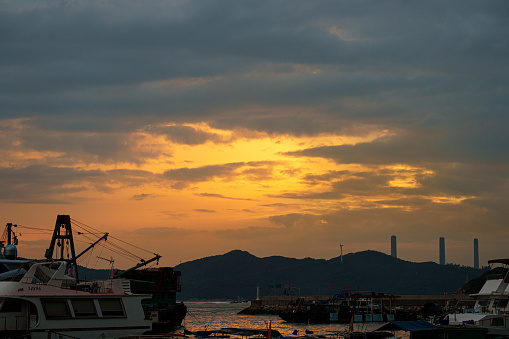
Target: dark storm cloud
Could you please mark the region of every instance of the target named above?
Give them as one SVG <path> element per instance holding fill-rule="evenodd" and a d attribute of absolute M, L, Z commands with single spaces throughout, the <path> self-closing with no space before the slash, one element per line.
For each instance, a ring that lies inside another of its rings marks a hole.
<path fill-rule="evenodd" d="M 194 209 L 194 211 L 202 213 L 217 213 L 217 211 L 206 209 Z"/>
<path fill-rule="evenodd" d="M 55 167 L 43 165 L 33 165 L 21 168 L 10 168 L 0 167 L 0 185 L 2 189 L 2 197 L 0 201 L 14 203 L 40 203 L 44 204 L 63 203 L 69 203 L 81 199 L 79 193 L 93 189 L 105 193 L 113 193 L 118 187 L 135 187 L 143 183 L 150 182 L 158 179 L 149 172 L 138 170 L 112 170 L 108 171 L 75 169 L 62 167 Z"/>
<path fill-rule="evenodd" d="M 343 126 L 360 117 L 388 125 L 397 123 L 394 119 L 386 120 L 389 115 L 404 121 L 413 121 L 422 109 L 434 110 L 447 104 L 448 114 L 461 115 L 458 109 L 472 107 L 472 102 L 507 107 L 507 70 L 505 63 L 509 48 L 505 38 L 509 34 L 506 19 L 509 6 L 503 2 L 428 2 L 424 4 L 409 4 L 402 1 L 349 3 L 327 2 L 253 2 L 214 1 L 200 2 L 115 2 L 111 3 L 50 1 L 46 2 L 7 2 L 0 13 L 0 26 L 4 53 L 0 64 L 1 116 L 88 114 L 99 127 L 104 116 L 153 116 L 162 115 L 175 120 L 192 120 L 204 115 L 225 125 L 239 125 L 277 132 L 273 118 L 254 116 L 244 121 L 228 115 L 221 117 L 226 108 L 240 108 L 252 105 L 313 107 L 309 113 L 328 113 Z M 300 124 L 285 125 L 288 113 L 275 124 L 284 131 L 315 133 L 324 128 L 331 128 L 330 119 L 312 123 L 310 118 L 303 117 Z M 200 85 L 159 90 L 151 89 L 144 84 L 160 81 L 189 78 L 216 78 L 220 79 Z M 347 98 L 382 106 L 376 110 L 352 108 L 341 100 Z M 295 64 L 319 70 L 316 74 L 295 72 Z"/>
<path fill-rule="evenodd" d="M 193 183 L 201 182 L 215 179 L 230 180 L 235 177 L 243 176 L 251 179 L 252 180 L 262 180 L 270 178 L 269 174 L 272 172 L 271 168 L 275 163 L 268 161 L 263 161 L 261 162 L 248 162 L 232 163 L 217 165 L 211 165 L 194 168 L 184 168 L 172 169 L 164 172 L 162 176 L 166 179 L 173 182 L 172 187 L 176 189 L 183 189 Z"/>
<path fill-rule="evenodd" d="M 216 177 L 229 177 L 234 172 L 241 167 L 245 165 L 245 163 L 229 163 L 231 164 L 217 165 L 212 165 L 195 168 L 182 168 L 165 171 L 163 175 L 169 179 L 173 181 L 198 182 L 205 181 L 212 179 Z"/>
<path fill-rule="evenodd" d="M 197 145 L 206 143 L 208 141 L 216 142 L 222 140 L 219 136 L 215 134 L 197 130 L 196 128 L 188 126 L 160 126 L 158 127 L 153 127 L 148 129 L 148 132 L 153 133 L 162 134 L 169 140 L 176 143 L 190 145 Z"/>
<path fill-rule="evenodd" d="M 82 183 L 83 180 L 93 180 L 103 175 L 102 171 L 79 171 L 67 168 L 60 168 L 45 166 L 30 166 L 22 169 L 0 168 L 0 181 L 2 189 L 2 201 L 7 202 L 38 203 L 62 203 L 62 198 L 56 198 L 70 194 L 80 192 L 87 189 Z"/>
<path fill-rule="evenodd" d="M 134 200 L 144 200 L 148 198 L 154 197 L 156 195 L 151 194 L 147 194 L 143 193 L 141 194 L 133 195 L 132 198 Z"/>
<path fill-rule="evenodd" d="M 131 153 L 131 150 L 128 144 L 128 136 L 124 134 L 103 134 L 99 133 L 95 134 L 61 133 L 51 133 L 51 131 L 35 131 L 32 133 L 28 134 L 23 137 L 23 146 L 36 151 L 47 151 L 60 152 L 68 157 L 76 158 L 80 158 L 85 161 L 94 159 L 100 162 L 108 162 L 122 160 L 129 158 L 135 161 L 136 155 Z"/>
<path fill-rule="evenodd" d="M 254 199 L 244 198 L 239 198 L 226 196 L 221 194 L 211 193 L 198 193 L 200 194 L 195 194 L 196 196 L 212 198 L 228 199 L 233 200 L 240 200 L 251 201 Z"/>
<path fill-rule="evenodd" d="M 377 165 L 406 164 L 419 166 L 433 163 L 450 162 L 465 162 L 469 163 L 480 161 L 496 164 L 505 163 L 509 157 L 509 150 L 505 147 L 509 142 L 509 136 L 504 135 L 502 126 L 495 126 L 492 131 L 495 135 L 490 136 L 488 129 L 480 129 L 473 126 L 471 130 L 466 129 L 462 130 L 460 125 L 456 127 L 460 130 L 449 129 L 440 126 L 440 132 L 433 128 L 411 128 L 407 131 L 398 131 L 399 135 L 384 137 L 371 142 L 359 143 L 355 145 L 326 146 L 286 153 L 288 155 L 297 156 L 321 157 L 333 160 L 338 163 L 348 164 L 357 163 Z M 505 118 L 498 121 L 500 124 Z"/>
<path fill-rule="evenodd" d="M 160 156 L 159 150 L 139 150 L 128 134 L 140 131 L 163 135 L 174 143 L 193 145 L 221 141 L 217 136 L 181 124 L 203 122 L 219 128 L 242 128 L 278 135 L 317 135 L 324 132 L 365 137 L 373 130 L 388 130 L 387 136 L 368 143 L 303 149 L 286 155 L 330 159 L 339 164 L 362 164 L 377 170 L 375 174 L 332 173 L 322 176 L 307 176 L 302 179 L 310 185 L 331 182 L 329 189 L 318 193 L 287 192 L 283 197 L 298 199 L 342 199 L 346 193 L 361 196 L 378 193 L 406 194 L 406 202 L 419 202 L 418 194 L 476 196 L 459 205 L 490 209 L 503 221 L 504 189 L 507 185 L 509 105 L 509 39 L 509 2 L 497 1 L 431 1 L 420 3 L 375 0 L 358 2 L 317 1 L 234 1 L 126 2 L 2 1 L 0 8 L 0 40 L 3 46 L 0 61 L 0 119 L 31 117 L 29 128 L 20 128 L 19 138 L 0 137 L 2 149 L 59 153 L 52 158 L 59 165 L 78 159 L 83 163 L 140 162 Z M 91 188 L 109 193 L 118 185 L 133 185 L 148 180 L 170 182 L 174 189 L 182 189 L 194 183 L 210 180 L 229 180 L 241 175 L 259 181 L 272 176 L 271 164 L 230 163 L 169 170 L 161 176 L 143 172 L 116 173 L 121 179 L 112 180 L 113 172 L 87 171 L 49 166 L 0 168 L 0 181 L 4 190 L 4 201 L 53 202 L 47 196 L 65 196 Z M 410 189 L 390 188 L 387 184 L 396 174 L 382 171 L 384 166 L 399 164 L 414 166 L 433 171 L 433 175 L 415 174 L 420 187 Z M 163 124 L 176 125 L 162 128 L 149 128 Z M 2 132 L 11 133 L 10 128 L 1 126 Z"/>

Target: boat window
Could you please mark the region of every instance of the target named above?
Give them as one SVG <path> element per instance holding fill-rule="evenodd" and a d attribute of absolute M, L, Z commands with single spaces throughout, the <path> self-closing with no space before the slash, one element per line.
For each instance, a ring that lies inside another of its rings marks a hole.
<path fill-rule="evenodd" d="M 0 312 L 1 313 L 21 312 L 22 310 L 22 301 L 17 299 L 5 299 L 1 307 Z"/>
<path fill-rule="evenodd" d="M 101 298 L 97 300 L 99 300 L 99 304 L 101 308 L 103 316 L 104 317 L 125 317 L 125 314 L 121 299 L 117 298 Z"/>
<path fill-rule="evenodd" d="M 504 319 L 500 317 L 496 318 L 492 318 L 491 321 L 491 326 L 504 326 Z"/>
<path fill-rule="evenodd" d="M 48 319 L 65 318 L 70 318 L 71 316 L 67 301 L 66 299 L 43 299 L 41 300 L 43 307 L 44 311 Z"/>
<path fill-rule="evenodd" d="M 501 299 L 503 300 L 499 300 L 498 305 L 499 308 L 506 308 L 508 304 L 509 299 L 508 301 L 508 299 Z"/>
<path fill-rule="evenodd" d="M 478 303 L 479 306 L 481 307 L 488 306 L 489 302 L 489 300 L 487 299 L 483 300 L 480 300 Z"/>
<path fill-rule="evenodd" d="M 85 299 L 79 298 L 81 299 L 71 299 L 71 303 L 76 317 L 97 317 L 97 314 L 93 299 Z"/>

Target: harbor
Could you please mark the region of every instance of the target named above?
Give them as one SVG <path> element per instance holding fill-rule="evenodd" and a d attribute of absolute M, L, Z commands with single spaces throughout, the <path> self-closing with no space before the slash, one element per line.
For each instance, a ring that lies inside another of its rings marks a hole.
<path fill-rule="evenodd" d="M 461 331 L 460 335 L 480 335 L 480 339 L 509 334 L 508 320 L 509 274 L 507 269 L 509 259 L 489 260 L 490 265 L 501 265 L 502 270 L 493 271 L 477 294 L 401 295 L 355 289 L 338 291 L 333 295 L 302 296 L 299 288 L 284 284 L 268 285 L 269 295 L 259 297 L 247 303 L 241 298 L 227 302 L 177 303 L 177 292 L 181 291 L 181 272 L 171 267 L 144 267 L 151 263 L 157 264 L 161 256 L 157 254 L 126 270 L 113 270 L 113 258 L 110 275 L 107 279 L 93 280 L 80 279 L 79 270 L 85 269 L 78 265 L 77 259 L 107 239 L 110 233 L 102 235 L 94 229 L 66 215 L 58 215 L 52 237 L 44 259 L 36 260 L 18 259 L 16 246 L 18 242 L 15 224 L 7 223 L 2 244 L 2 264 L 5 270 L 0 281 L 0 312 L 4 319 L 0 324 L 0 337 L 7 338 L 133 338 L 192 337 L 201 338 L 354 338 L 407 337 L 416 338 L 425 333 L 427 338 L 440 338 Z M 95 232 L 97 239 L 78 255 L 74 248 L 73 226 Z"/>
<path fill-rule="evenodd" d="M 395 300 L 395 306 L 412 309 L 421 308 L 430 303 L 435 303 L 446 309 L 461 308 L 472 308 L 475 304 L 476 300 L 469 295 L 463 294 L 454 294 L 450 295 L 404 295 L 398 296 Z M 329 300 L 334 297 L 327 294 L 323 296 L 264 296 L 257 300 L 250 300 L 250 306 L 242 310 L 241 314 L 261 315 L 262 314 L 277 314 L 288 309 L 291 304 L 301 299 L 311 303 Z"/>

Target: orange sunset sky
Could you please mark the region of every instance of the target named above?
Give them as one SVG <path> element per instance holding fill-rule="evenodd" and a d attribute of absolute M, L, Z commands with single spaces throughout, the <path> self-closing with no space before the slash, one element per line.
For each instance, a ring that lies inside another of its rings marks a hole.
<path fill-rule="evenodd" d="M 446 262 L 473 266 L 473 238 L 479 238 L 481 266 L 490 259 L 507 257 L 509 168 L 508 107 L 508 3 L 464 1 L 413 3 L 400 2 L 218 1 L 124 1 L 120 2 L 0 1 L 1 54 L 0 69 L 0 222 L 18 224 L 20 256 L 42 258 L 51 234 L 57 214 L 66 214 L 85 224 L 163 256 L 160 263 L 166 266 L 240 249 L 261 257 L 274 255 L 330 259 L 339 256 L 341 242 L 344 254 L 370 249 L 390 254 L 390 236 L 397 235 L 399 258 L 411 261 L 438 261 L 438 238 L 446 237 Z M 96 256 L 113 256 L 99 246 L 86 260 L 98 266 Z M 79 249 L 91 241 L 76 235 Z M 115 266 L 130 266 L 124 258 L 117 258 Z"/>

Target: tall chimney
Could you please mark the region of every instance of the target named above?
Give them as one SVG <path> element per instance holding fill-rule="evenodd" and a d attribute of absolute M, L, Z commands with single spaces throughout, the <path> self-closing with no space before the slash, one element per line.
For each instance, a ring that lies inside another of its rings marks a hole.
<path fill-rule="evenodd" d="M 474 267 L 475 269 L 479 269 L 479 253 L 478 244 L 478 240 L 476 237 L 474 240 Z"/>
<path fill-rule="evenodd" d="M 444 237 L 440 237 L 439 240 L 439 264 L 441 265 L 445 265 L 445 239 Z"/>
<path fill-rule="evenodd" d="M 397 248 L 396 237 L 397 236 L 393 235 L 391 237 L 391 256 L 395 258 L 397 258 Z"/>

